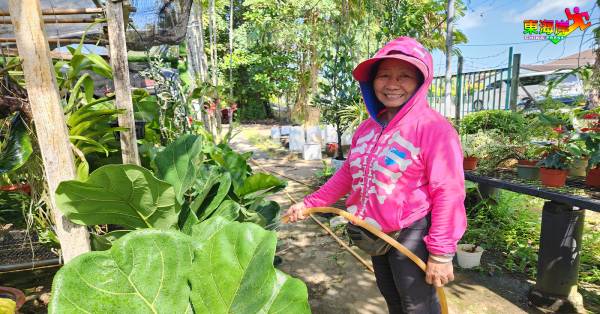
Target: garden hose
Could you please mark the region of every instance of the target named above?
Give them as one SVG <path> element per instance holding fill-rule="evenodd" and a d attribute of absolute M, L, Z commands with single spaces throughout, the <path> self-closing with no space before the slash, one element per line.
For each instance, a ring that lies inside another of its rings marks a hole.
<path fill-rule="evenodd" d="M 367 230 L 378 237 L 384 240 L 410 259 L 420 268 L 424 271 L 426 270 L 426 263 L 423 261 L 408 249 L 391 237 L 355 216 L 341 209 L 330 207 L 314 207 L 312 208 L 307 208 L 303 210 L 303 215 L 308 216 L 314 213 L 332 213 L 343 217 L 355 225 L 357 225 Z M 436 287 L 436 292 L 439 298 L 442 314 L 448 314 L 448 308 L 444 290 L 443 287 Z M 282 223 L 288 223 L 290 218 L 286 215 L 282 217 Z"/>

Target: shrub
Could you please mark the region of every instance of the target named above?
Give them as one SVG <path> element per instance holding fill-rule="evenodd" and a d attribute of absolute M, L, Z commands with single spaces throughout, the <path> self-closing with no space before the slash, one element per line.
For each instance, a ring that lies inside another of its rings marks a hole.
<path fill-rule="evenodd" d="M 460 123 L 460 134 L 474 134 L 479 131 L 490 130 L 496 130 L 505 135 L 512 137 L 521 137 L 525 136 L 528 129 L 527 121 L 522 114 L 501 110 L 487 110 L 469 114 L 462 119 Z"/>

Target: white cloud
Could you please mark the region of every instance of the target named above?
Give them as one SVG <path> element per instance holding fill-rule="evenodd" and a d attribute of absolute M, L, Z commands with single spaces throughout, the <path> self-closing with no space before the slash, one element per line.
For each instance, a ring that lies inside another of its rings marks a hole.
<path fill-rule="evenodd" d="M 513 15 L 512 21 L 515 22 L 522 23 L 523 20 L 528 19 L 537 19 L 549 17 L 558 15 L 556 13 L 562 13 L 559 15 L 564 16 L 564 8 L 572 8 L 578 5 L 581 9 L 591 2 L 588 0 L 541 0 L 535 4 L 535 5 L 523 12 L 519 14 Z"/>

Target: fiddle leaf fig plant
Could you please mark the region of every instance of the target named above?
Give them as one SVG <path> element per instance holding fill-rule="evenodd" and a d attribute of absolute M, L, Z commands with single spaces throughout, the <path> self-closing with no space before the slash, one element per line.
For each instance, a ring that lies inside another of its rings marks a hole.
<path fill-rule="evenodd" d="M 176 231 L 150 229 L 133 231 L 115 242 L 108 251 L 86 253 L 66 264 L 56 275 L 53 282 L 52 297 L 49 307 L 49 313 L 81 313 L 83 308 L 88 313 L 295 313 L 310 313 L 306 284 L 274 268 L 273 261 L 277 241 L 275 232 L 265 230 L 254 224 L 233 222 L 217 216 L 195 226 L 191 236 Z"/>
<path fill-rule="evenodd" d="M 106 165 L 93 172 L 85 182 L 74 180 L 61 182 L 56 191 L 56 199 L 57 205 L 65 215 L 73 222 L 84 225 L 115 224 L 131 229 L 147 228 L 170 229 L 176 227 L 181 206 L 177 201 L 175 190 L 169 183 L 159 180 L 148 170 L 142 167 L 134 165 Z"/>
<path fill-rule="evenodd" d="M 166 147 L 162 152 L 158 153 L 155 159 L 159 177 L 173 185 L 176 192 L 177 200 L 181 203 L 186 192 L 193 186 L 198 175 L 199 167 L 202 162 L 203 157 L 201 150 L 202 141 L 201 137 L 194 135 L 188 134 L 181 137 Z"/>

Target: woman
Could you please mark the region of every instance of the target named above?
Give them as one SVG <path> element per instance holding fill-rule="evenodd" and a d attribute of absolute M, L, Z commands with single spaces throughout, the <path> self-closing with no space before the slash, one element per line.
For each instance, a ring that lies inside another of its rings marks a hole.
<path fill-rule="evenodd" d="M 291 206 L 287 213 L 292 221 L 306 218 L 300 212 L 307 207 L 330 206 L 343 196 L 349 193 L 346 203 L 348 211 L 386 233 L 396 232 L 397 240 L 427 263 L 427 270 L 425 274 L 409 259 L 393 248 L 381 255 L 372 257 L 378 287 L 385 299 L 390 313 L 440 313 L 440 306 L 433 287 L 440 287 L 453 280 L 452 258 L 458 241 L 462 236 L 466 228 L 464 176 L 462 168 L 462 151 L 457 133 L 445 118 L 428 106 L 426 96 L 433 77 L 432 56 L 422 45 L 412 38 L 400 37 L 386 44 L 374 57 L 359 64 L 353 71 L 353 76 L 359 83 L 370 118 L 362 123 L 355 132 L 348 158 L 334 176 L 317 191 L 305 197 L 303 202 Z"/>

